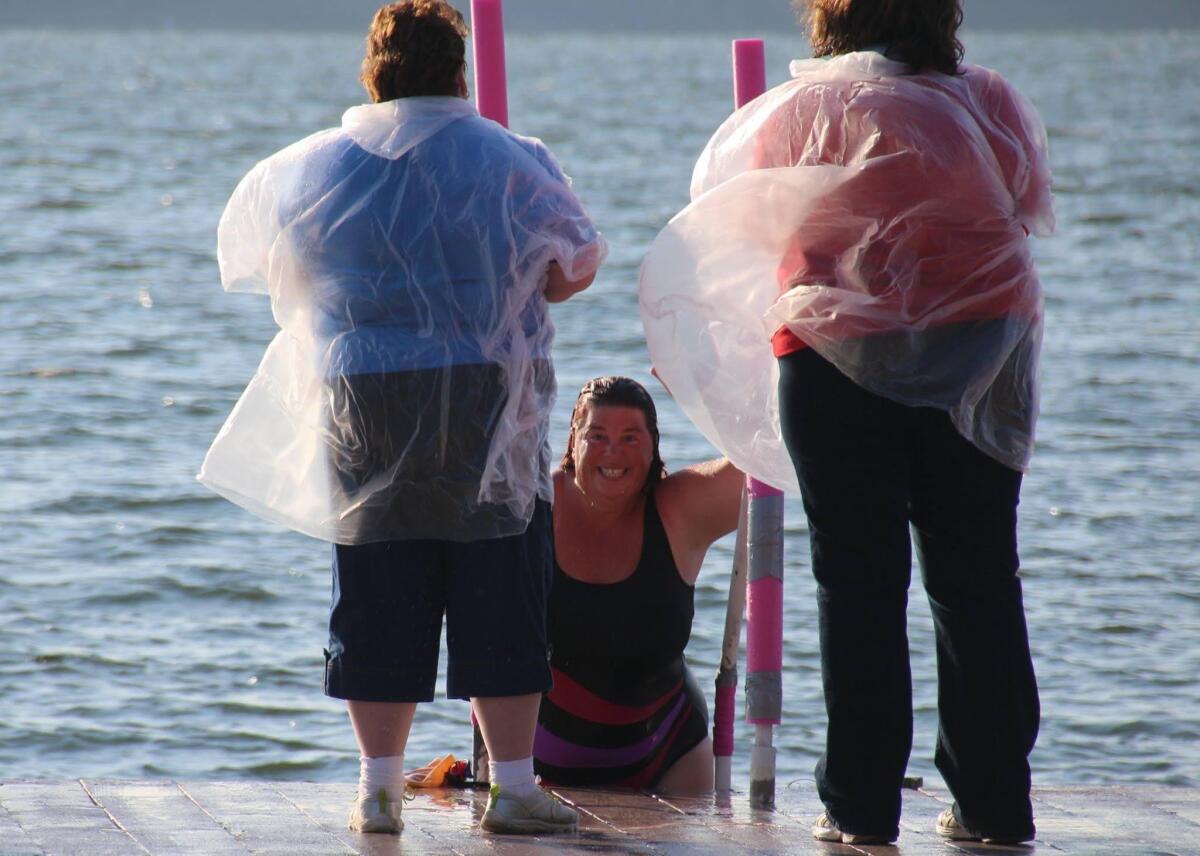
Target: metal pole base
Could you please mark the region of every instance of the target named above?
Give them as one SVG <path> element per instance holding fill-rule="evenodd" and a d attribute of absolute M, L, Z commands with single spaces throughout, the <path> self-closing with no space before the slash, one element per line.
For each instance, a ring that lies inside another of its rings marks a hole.
<path fill-rule="evenodd" d="M 776 763 L 776 749 L 769 745 L 753 745 L 751 755 L 751 775 L 749 799 L 750 805 L 753 809 L 771 810 L 775 809 Z"/>
<path fill-rule="evenodd" d="M 775 779 L 761 781 L 751 781 L 750 786 L 749 802 L 752 809 L 772 811 L 775 809 Z"/>
<path fill-rule="evenodd" d="M 719 793 L 727 793 L 732 790 L 731 771 L 731 758 L 727 756 L 716 756 L 714 759 L 714 781 L 715 791 Z"/>

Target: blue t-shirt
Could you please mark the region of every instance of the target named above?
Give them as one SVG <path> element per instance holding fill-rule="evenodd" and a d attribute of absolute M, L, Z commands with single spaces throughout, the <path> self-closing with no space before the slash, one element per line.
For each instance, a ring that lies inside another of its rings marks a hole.
<path fill-rule="evenodd" d="M 534 357 L 548 357 L 550 338 L 537 333 L 550 323 L 541 291 L 526 296 L 522 307 L 503 306 L 511 298 L 515 271 L 545 268 L 553 256 L 544 239 L 555 234 L 577 247 L 597 239 L 595 234 L 581 234 L 582 212 L 563 211 L 578 206 L 561 171 L 542 144 L 509 133 L 496 124 L 473 116 L 457 119 L 395 160 L 367 152 L 345 134 L 333 134 L 305 158 L 293 190 L 280 198 L 279 225 L 312 292 L 313 326 L 327 376 L 405 371 L 494 361 L 485 349 L 499 318 L 516 312 Z M 546 185 L 561 185 L 564 192 L 546 193 Z"/>

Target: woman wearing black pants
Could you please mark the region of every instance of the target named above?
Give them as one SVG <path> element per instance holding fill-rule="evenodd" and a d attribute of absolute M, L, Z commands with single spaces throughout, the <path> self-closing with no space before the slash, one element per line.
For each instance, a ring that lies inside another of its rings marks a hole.
<path fill-rule="evenodd" d="M 901 806 L 900 790 L 912 743 L 912 708 L 906 614 L 911 565 L 910 524 L 934 618 L 937 639 L 939 734 L 935 761 L 956 798 L 959 812 L 981 837 L 1027 840 L 1033 834 L 1028 757 L 1038 732 L 1038 698 L 1026 631 L 1018 569 L 1016 523 L 1021 474 L 984 455 L 957 432 L 943 409 L 902 405 L 862 389 L 810 348 L 780 358 L 780 401 L 783 435 L 797 468 L 808 520 L 814 573 L 818 584 L 819 627 L 825 697 L 829 720 L 826 752 L 817 769 L 818 789 L 834 824 L 844 834 L 895 839 Z"/>
<path fill-rule="evenodd" d="M 1018 577 L 1017 512 L 1022 474 L 1032 447 L 1043 301 L 1026 236 L 1049 232 L 1053 224 L 1044 133 L 1032 107 L 994 72 L 962 63 L 960 0 L 811 0 L 805 2 L 816 59 L 793 67 L 794 80 L 760 127 L 754 167 L 793 167 L 793 174 L 837 175 L 838 185 L 798 209 L 796 230 L 777 272 L 781 296 L 769 314 L 780 323 L 771 343 L 779 362 L 780 429 L 797 474 L 809 526 L 818 597 L 823 682 L 829 723 L 826 748 L 815 775 L 826 810 L 812 830 L 816 839 L 849 843 L 887 843 L 898 837 L 901 785 L 912 744 L 912 700 L 906 617 L 914 540 L 936 628 L 940 723 L 935 761 L 956 800 L 936 824 L 939 834 L 954 839 L 1021 843 L 1034 837 L 1028 758 L 1038 731 L 1039 705 Z"/>
<path fill-rule="evenodd" d="M 912 747 L 912 707 L 906 612 L 914 539 L 937 630 L 940 723 L 936 759 L 956 802 L 937 819 L 937 833 L 958 840 L 1024 842 L 1034 837 L 1028 758 L 1038 732 L 1039 704 L 1023 611 L 1016 536 L 1020 484 L 1032 452 L 1044 301 L 1028 239 L 1053 233 L 1054 216 L 1045 128 L 1032 105 L 995 71 L 963 62 L 961 0 L 794 0 L 809 25 L 814 57 L 791 64 L 792 78 L 739 109 L 715 132 L 696 164 L 689 203 L 660 234 L 642 266 L 640 300 L 651 358 L 679 405 L 740 470 L 777 487 L 798 486 L 809 518 L 829 734 L 816 779 L 825 810 L 811 830 L 818 840 L 854 844 L 890 843 L 898 838 L 902 779 Z"/>

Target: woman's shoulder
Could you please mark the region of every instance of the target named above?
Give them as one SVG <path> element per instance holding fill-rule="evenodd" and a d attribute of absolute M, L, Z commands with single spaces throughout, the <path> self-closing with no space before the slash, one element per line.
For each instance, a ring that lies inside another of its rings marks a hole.
<path fill-rule="evenodd" d="M 656 487 L 656 492 L 669 504 L 684 502 L 694 498 L 696 494 L 715 489 L 729 491 L 733 485 L 740 486 L 744 476 L 727 458 L 718 458 L 690 465 L 680 470 L 666 474 Z"/>
<path fill-rule="evenodd" d="M 706 552 L 713 542 L 736 528 L 745 476 L 727 459 L 722 458 L 695 464 L 666 476 L 655 488 L 655 503 L 681 574 L 687 582 L 694 583 Z"/>
<path fill-rule="evenodd" d="M 703 510 L 706 498 L 711 498 L 710 492 L 728 478 L 728 473 L 732 466 L 727 459 L 716 459 L 691 465 L 665 475 L 653 490 L 654 503 L 660 515 L 668 526 L 675 526 L 688 529 L 693 528 L 696 516 Z"/>
<path fill-rule="evenodd" d="M 275 167 L 286 167 L 341 153 L 353 147 L 353 143 L 341 128 L 328 128 L 316 132 L 285 147 L 266 159 L 263 163 Z"/>
<path fill-rule="evenodd" d="M 984 66 L 963 62 L 960 66 L 960 73 L 957 77 L 976 96 L 992 101 L 1014 102 L 1024 100 L 1018 89 L 998 71 Z"/>

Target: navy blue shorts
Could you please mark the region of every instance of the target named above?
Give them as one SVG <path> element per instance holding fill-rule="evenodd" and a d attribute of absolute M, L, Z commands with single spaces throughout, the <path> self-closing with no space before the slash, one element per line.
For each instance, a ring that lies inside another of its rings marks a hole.
<path fill-rule="evenodd" d="M 553 524 L 550 504 L 539 500 L 527 530 L 520 535 L 464 543 L 435 540 L 410 540 L 334 546 L 332 597 L 324 689 L 333 698 L 381 702 L 428 702 L 434 697 L 443 613 L 445 617 L 448 653 L 447 696 L 453 698 L 514 696 L 545 692 L 551 688 L 546 622 L 546 603 L 553 570 Z"/>

